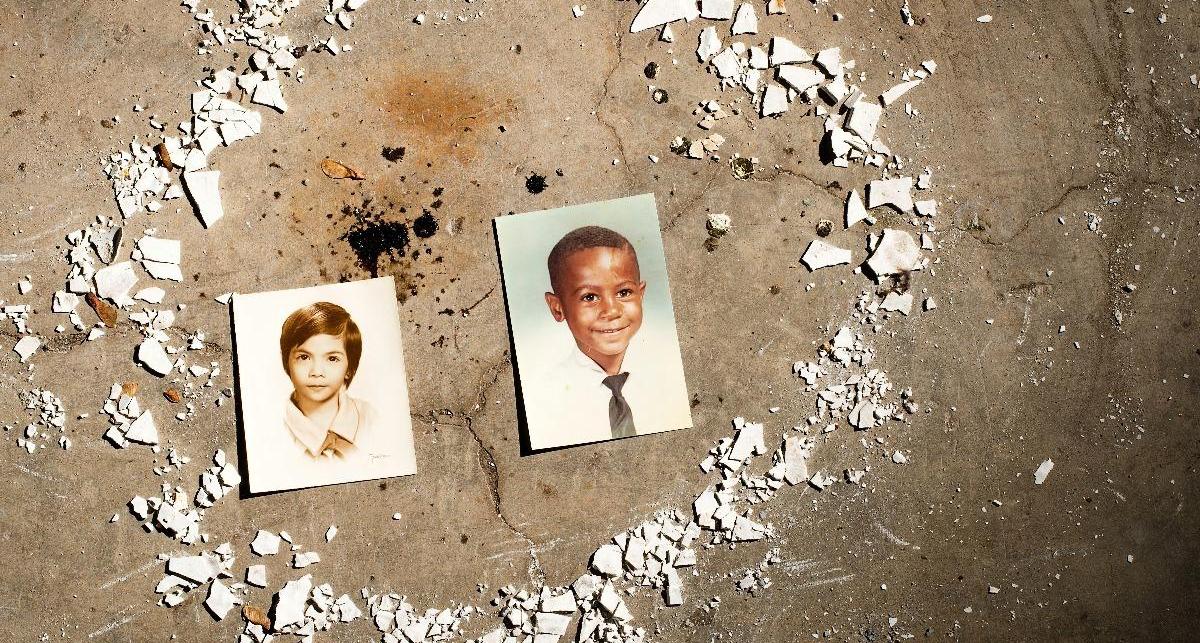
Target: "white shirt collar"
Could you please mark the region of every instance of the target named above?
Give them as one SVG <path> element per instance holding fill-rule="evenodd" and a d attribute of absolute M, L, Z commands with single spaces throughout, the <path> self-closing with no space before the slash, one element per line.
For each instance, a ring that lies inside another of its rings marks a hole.
<path fill-rule="evenodd" d="M 315 456 L 321 455 L 318 451 L 324 443 L 328 432 L 333 432 L 353 445 L 361 425 L 361 418 L 357 406 L 349 396 L 344 385 L 338 392 L 338 409 L 328 430 L 316 426 L 296 405 L 289 397 L 285 411 L 285 424 L 291 433 L 305 448 L 309 453 Z"/>

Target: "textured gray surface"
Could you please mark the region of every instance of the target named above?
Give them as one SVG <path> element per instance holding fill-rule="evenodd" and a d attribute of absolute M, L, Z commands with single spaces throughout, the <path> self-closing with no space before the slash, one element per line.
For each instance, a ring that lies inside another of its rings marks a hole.
<path fill-rule="evenodd" d="M 788 369 L 848 315 L 866 280 L 833 269 L 810 276 L 797 262 L 818 218 L 837 219 L 845 190 L 873 178 L 870 170 L 822 167 L 815 156 L 821 121 L 812 117 L 723 121 L 728 153 L 758 156 L 764 168 L 750 181 L 735 181 L 726 165 L 680 159 L 666 150 L 672 136 L 692 133 L 694 101 L 719 96 L 693 59 L 696 25 L 676 28 L 678 68 L 651 33 L 626 34 L 634 4 L 594 1 L 579 20 L 564 5 L 542 13 L 536 3 L 390 3 L 374 0 L 361 11 L 348 56 L 306 56 L 307 82 L 285 89 L 291 110 L 265 119 L 264 133 L 218 155 L 227 217 L 210 231 L 176 208 L 131 222 L 186 241 L 183 284 L 170 288 L 168 301 L 188 304 L 176 327 L 203 330 L 230 386 L 228 316 L 212 295 L 300 286 L 366 275 L 345 243 L 341 209 L 369 198 L 391 218 L 411 221 L 442 187 L 441 229 L 411 260 L 383 262 L 379 271 L 398 276 L 419 471 L 415 477 L 221 501 L 203 523 L 215 542 L 233 541 L 243 569 L 255 528 L 285 529 L 323 554 L 314 574 L 344 593 L 366 585 L 406 594 L 420 608 L 483 600 L 476 583 L 570 582 L 595 546 L 665 506 L 684 507 L 707 482 L 695 465 L 736 414 L 768 419 L 773 436 L 812 410 Z M 935 58 L 939 72 L 910 96 L 921 117 L 889 116 L 884 138 L 916 167 L 934 166 L 941 262 L 913 283 L 938 298 L 938 310 L 889 323 L 874 341 L 892 381 L 914 388 L 924 408 L 909 426 L 894 425 L 879 435 L 912 456 L 909 466 L 891 465 L 872 449 L 866 488 L 786 489 L 768 508 L 784 561 L 761 597 L 737 595 L 728 576 L 760 561 L 764 545 L 707 551 L 677 610 L 644 593 L 631 607 L 659 641 L 793 641 L 827 629 L 836 640 L 873 640 L 903 632 L 964 639 L 1188 639 L 1197 602 L 1196 349 L 1194 256 L 1197 141 L 1183 132 L 1197 114 L 1195 6 L 1172 6 L 1165 26 L 1154 20 L 1158 7 L 1076 2 L 1016 5 L 917 4 L 922 25 L 904 28 L 895 3 L 835 4 L 814 13 L 798 0 L 787 18 L 761 16 L 761 35 L 786 34 L 809 48 L 841 45 L 880 91 L 891 84 L 883 74 Z M 491 217 L 644 192 L 657 195 L 696 429 L 521 458 L 511 369 Z M 0 8 L 0 205 L 4 299 L 36 302 L 35 329 L 52 335 L 49 299 L 65 272 L 63 235 L 116 208 L 98 162 L 142 130 L 134 102 L 172 123 L 186 116 L 186 95 L 209 62 L 194 55 L 195 24 L 169 2 L 8 3 Z M 138 331 L 126 321 L 99 342 L 64 333 L 33 359 L 32 384 L 58 393 L 68 409 L 74 448 L 28 456 L 7 437 L 0 454 L 0 627 L 16 641 L 64 634 L 71 640 L 234 640 L 237 618 L 214 624 L 195 597 L 174 611 L 154 606 L 155 554 L 183 547 L 138 528 L 122 506 L 132 495 L 157 492 L 146 450 L 115 450 L 102 440 L 99 408 L 111 382 L 138 379 L 144 401 L 167 415 L 160 384 L 130 361 Z M 188 423 L 161 422 L 163 436 L 194 460 L 183 479 L 189 487 L 215 447 L 236 452 L 234 408 L 205 407 Z M 24 422 L 16 391 L 30 386 L 3 330 L 0 422 Z M 816 463 L 833 469 L 861 462 L 859 435 L 842 430 L 817 449 Z M 735 228 L 712 253 L 703 248 L 706 212 L 731 214 Z M 299 8 L 284 26 L 297 42 L 324 26 L 316 4 Z M 317 166 L 327 155 L 356 166 L 369 176 L 361 184 L 328 180 Z M 655 60 L 671 102 L 655 106 L 640 70 Z M 363 640 L 376 634 L 364 621 L 320 636 L 321 640 Z M 1057 463 L 1045 486 L 1033 487 L 1031 473 L 1046 456 Z M 419 10 L 452 12 L 446 25 L 410 23 Z M 18 298 L 12 281 L 33 274 L 35 293 Z M 524 177 L 546 174 L 548 190 L 529 195 Z M 398 164 L 382 159 L 382 146 L 409 150 Z M 1098 234 L 1086 230 L 1085 209 L 1103 216 Z M 858 232 L 836 232 L 833 239 L 860 248 Z M 271 561 L 272 586 L 284 580 L 283 561 Z M 715 613 L 696 609 L 715 594 L 724 600 Z M 341 531 L 329 546 L 320 537 L 331 522 Z"/>

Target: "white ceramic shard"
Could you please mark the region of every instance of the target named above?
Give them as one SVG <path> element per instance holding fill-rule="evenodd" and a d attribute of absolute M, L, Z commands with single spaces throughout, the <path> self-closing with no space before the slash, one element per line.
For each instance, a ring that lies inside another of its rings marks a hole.
<path fill-rule="evenodd" d="M 273 629 L 277 631 L 286 631 L 285 628 L 301 626 L 305 619 L 305 609 L 312 587 L 312 574 L 307 574 L 301 578 L 287 582 L 281 590 L 275 595 L 270 615 L 272 622 Z"/>
<path fill-rule="evenodd" d="M 752 4 L 745 2 L 739 6 L 731 28 L 732 35 L 754 34 L 758 34 L 758 20 Z"/>
<path fill-rule="evenodd" d="M 720 38 L 715 27 L 707 27 L 700 32 L 698 39 L 698 44 L 696 52 L 700 62 L 706 62 L 720 51 L 722 47 Z"/>
<path fill-rule="evenodd" d="M 866 265 L 878 280 L 884 276 L 914 270 L 920 266 L 920 251 L 914 239 L 908 232 L 894 229 L 885 229 L 871 256 L 867 260 Z"/>
<path fill-rule="evenodd" d="M 635 33 L 679 20 L 691 20 L 699 16 L 696 0 L 646 0 L 639 10 L 630 27 L 630 32 Z"/>
<path fill-rule="evenodd" d="M 136 360 L 151 372 L 161 377 L 170 372 L 173 367 L 173 361 L 157 338 L 150 337 L 143 340 L 136 352 Z"/>
<path fill-rule="evenodd" d="M 115 303 L 120 307 L 129 303 L 128 293 L 138 279 L 133 269 L 132 262 L 124 261 L 104 268 L 96 272 L 94 276 L 94 281 L 96 289 L 96 294 Z"/>
<path fill-rule="evenodd" d="M 768 83 L 763 95 L 760 106 L 760 115 L 764 117 L 776 115 L 786 112 L 788 108 L 787 91 L 782 86 L 771 83 Z"/>
<path fill-rule="evenodd" d="M 225 617 L 238 601 L 232 592 L 222 583 L 218 580 L 214 580 L 210 586 L 208 594 L 204 602 L 205 607 L 209 610 L 216 620 L 220 621 Z"/>
<path fill-rule="evenodd" d="M 1034 474 L 1034 483 L 1037 485 L 1042 485 L 1053 468 L 1055 463 L 1050 459 L 1046 459 L 1038 467 Z"/>
<path fill-rule="evenodd" d="M 800 261 L 812 272 L 822 268 L 850 263 L 852 259 L 852 251 L 844 249 L 815 238 L 806 249 Z"/>
<path fill-rule="evenodd" d="M 798 92 L 802 92 L 821 83 L 825 77 L 819 72 L 813 69 L 796 65 L 784 65 L 777 68 L 777 78 Z"/>
<path fill-rule="evenodd" d="M 913 178 L 907 176 L 898 178 L 870 181 L 867 191 L 868 210 L 885 205 L 890 205 L 903 214 L 912 212 L 914 207 L 912 196 Z"/>
<path fill-rule="evenodd" d="M 875 220 L 868 212 L 863 202 L 861 197 L 856 190 L 852 190 L 848 195 L 845 207 L 845 228 L 848 229 L 861 221 L 867 221 L 868 224 L 874 224 Z"/>
<path fill-rule="evenodd" d="M 734 0 L 700 0 L 700 16 L 706 19 L 715 20 L 729 20 L 733 18 L 734 12 Z"/>
<path fill-rule="evenodd" d="M 196 208 L 197 214 L 206 228 L 212 227 L 224 214 L 219 191 L 219 182 L 220 172 L 216 170 L 211 171 L 199 171 L 183 172 L 182 179 L 186 190 Z"/>
<path fill-rule="evenodd" d="M 921 82 L 920 80 L 913 80 L 900 83 L 885 91 L 879 98 L 883 105 L 887 106 L 895 102 L 902 96 Z"/>
<path fill-rule="evenodd" d="M 811 62 L 813 58 L 811 54 L 804 49 L 798 46 L 786 38 L 776 36 L 771 39 L 769 47 L 769 66 L 776 66 L 784 64 L 801 63 L 806 63 Z"/>
<path fill-rule="evenodd" d="M 148 445 L 155 445 L 159 443 L 159 435 L 151 413 L 148 409 L 141 413 L 130 425 L 125 434 L 125 438 L 130 441 Z"/>
<path fill-rule="evenodd" d="M 16 342 L 13 349 L 19 356 L 20 362 L 24 363 L 32 356 L 41 345 L 41 339 L 31 335 L 26 335 Z"/>
<path fill-rule="evenodd" d="M 906 316 L 910 314 L 913 303 L 913 295 L 910 293 L 903 293 L 889 292 L 885 297 L 880 304 L 880 309 L 885 311 L 896 312 L 900 312 Z"/>
<path fill-rule="evenodd" d="M 874 140 L 878 123 L 883 111 L 879 105 L 861 99 L 851 108 L 846 123 L 846 129 L 867 141 Z"/>
<path fill-rule="evenodd" d="M 265 530 L 259 530 L 250 545 L 251 551 L 258 556 L 263 556 L 278 554 L 281 542 L 281 538 L 273 533 Z"/>

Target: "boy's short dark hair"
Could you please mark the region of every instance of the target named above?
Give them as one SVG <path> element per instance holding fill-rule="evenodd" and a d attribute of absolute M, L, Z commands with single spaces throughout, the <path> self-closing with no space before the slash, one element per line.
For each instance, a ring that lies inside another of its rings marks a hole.
<path fill-rule="evenodd" d="M 290 374 L 289 357 L 292 351 L 313 336 L 323 334 L 343 337 L 348 362 L 346 377 L 347 385 L 351 382 L 359 365 L 362 349 L 362 340 L 360 330 L 347 311 L 339 305 L 322 301 L 298 309 L 290 314 L 283 324 L 280 339 L 280 348 L 284 371 Z"/>
<path fill-rule="evenodd" d="M 626 237 L 611 229 L 599 226 L 584 226 L 573 230 L 564 235 L 553 247 L 547 259 L 547 264 L 552 290 L 559 295 L 558 280 L 568 257 L 578 251 L 593 248 L 603 248 L 626 249 L 631 253 L 636 264 L 637 260 L 636 250 Z"/>

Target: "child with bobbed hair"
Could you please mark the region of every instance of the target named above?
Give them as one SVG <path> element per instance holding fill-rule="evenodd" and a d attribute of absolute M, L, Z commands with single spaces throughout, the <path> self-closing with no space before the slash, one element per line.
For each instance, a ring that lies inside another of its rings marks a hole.
<path fill-rule="evenodd" d="M 283 368 L 294 386 L 284 410 L 284 422 L 297 448 L 314 461 L 354 461 L 368 457 L 362 445 L 367 444 L 378 422 L 376 412 L 367 402 L 350 396 L 347 389 L 357 372 L 362 354 L 362 337 L 358 326 L 343 307 L 329 302 L 320 301 L 295 310 L 284 321 L 280 337 L 280 349 Z"/>

